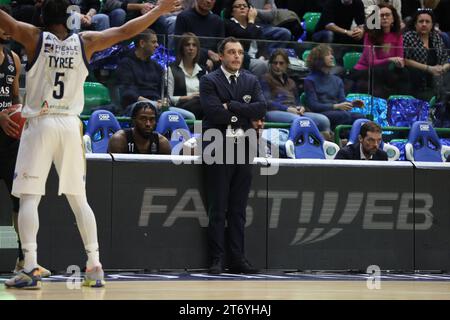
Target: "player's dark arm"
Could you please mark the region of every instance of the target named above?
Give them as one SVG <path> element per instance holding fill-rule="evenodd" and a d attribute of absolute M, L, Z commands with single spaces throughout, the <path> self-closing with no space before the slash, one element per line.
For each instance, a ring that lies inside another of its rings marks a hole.
<path fill-rule="evenodd" d="M 84 42 L 86 57 L 89 61 L 95 51 L 100 51 L 110 47 L 117 43 L 131 38 L 142 32 L 157 20 L 160 16 L 180 9 L 179 0 L 160 0 L 154 8 L 146 14 L 131 20 L 119 27 L 110 28 L 100 32 L 95 32 L 91 31 L 82 33 L 82 37 Z"/>
<path fill-rule="evenodd" d="M 19 85 L 19 79 L 20 75 L 21 67 L 20 59 L 16 53 L 12 52 L 13 57 L 15 66 L 16 68 L 16 75 L 13 83 L 12 92 L 12 103 L 15 104 L 19 104 L 21 103 Z"/>
<path fill-rule="evenodd" d="M 127 139 L 126 138 L 125 131 L 121 130 L 119 130 L 119 131 L 113 134 L 108 143 L 108 153 L 128 153 Z"/>
<path fill-rule="evenodd" d="M 160 135 L 159 136 L 159 153 L 162 154 L 171 154 L 171 147 L 169 141 L 164 136 Z"/>
<path fill-rule="evenodd" d="M 15 19 L 2 10 L 0 10 L 0 28 L 4 30 L 6 34 L 8 34 L 16 41 L 23 45 L 25 49 L 28 59 L 28 61 L 33 61 L 34 59 L 36 48 L 38 44 L 39 40 L 40 33 L 41 33 L 40 29 L 30 24 L 29 24 L 15 20 Z"/>

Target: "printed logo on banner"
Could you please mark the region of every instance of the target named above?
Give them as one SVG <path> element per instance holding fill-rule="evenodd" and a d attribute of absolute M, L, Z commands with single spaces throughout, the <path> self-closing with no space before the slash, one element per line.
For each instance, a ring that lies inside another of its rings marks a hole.
<path fill-rule="evenodd" d="M 428 230 L 432 227 L 434 216 L 431 210 L 433 206 L 433 196 L 427 193 L 367 192 L 350 192 L 344 195 L 332 191 L 324 192 L 304 192 L 281 190 L 269 194 L 273 204 L 269 209 L 269 229 L 279 229 L 280 217 L 284 216 L 281 210 L 283 200 L 300 200 L 298 226 L 294 237 L 290 243 L 291 246 L 311 244 L 327 240 L 339 234 L 356 221 L 362 221 L 361 230 Z M 162 226 L 171 227 L 177 219 L 184 219 L 188 216 L 197 219 L 202 227 L 206 227 L 208 223 L 205 207 L 200 195 L 200 191 L 196 189 L 189 189 L 182 194 L 175 188 L 158 189 L 146 188 L 143 195 L 139 221 L 139 226 L 144 227 L 149 225 L 151 213 L 169 214 Z M 170 212 L 166 206 L 163 213 L 157 204 L 160 197 L 174 197 L 176 204 Z M 266 189 L 259 191 L 251 191 L 252 197 L 263 198 L 267 197 Z M 252 224 L 253 219 L 252 210 L 248 210 L 246 227 Z M 194 205 L 194 209 L 182 210 L 189 203 Z M 313 214 L 314 207 L 320 210 L 318 216 Z M 412 218 L 414 210 L 416 218 L 414 222 Z M 339 202 L 345 205 L 338 207 Z M 414 199 L 417 206 L 412 205 Z M 363 219 L 355 219 L 361 215 Z M 386 219 L 380 221 L 380 216 Z M 389 207 L 385 203 L 390 203 Z"/>

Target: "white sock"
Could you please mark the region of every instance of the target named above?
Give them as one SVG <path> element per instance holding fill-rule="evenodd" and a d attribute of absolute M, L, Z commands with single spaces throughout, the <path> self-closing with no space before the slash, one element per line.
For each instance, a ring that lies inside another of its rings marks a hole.
<path fill-rule="evenodd" d="M 38 210 L 37 210 L 41 197 L 40 195 L 21 195 L 20 202 L 20 207 L 18 219 L 19 232 L 19 236 L 22 242 L 22 247 L 24 254 L 24 268 L 25 272 L 29 272 L 38 266 L 37 259 L 37 243 L 36 238 L 39 227 Z"/>
<path fill-rule="evenodd" d="M 22 249 L 24 253 L 24 271 L 28 273 L 38 266 L 37 259 L 37 243 L 23 243 L 22 245 Z"/>
<path fill-rule="evenodd" d="M 91 269 L 98 266 L 101 267 L 101 264 L 99 260 L 99 248 L 98 243 L 93 243 L 95 244 L 86 245 L 85 248 L 88 259 L 86 265 L 87 269 Z"/>
<path fill-rule="evenodd" d="M 95 266 L 101 266 L 99 259 L 99 248 L 97 238 L 97 229 L 95 217 L 93 212 L 87 201 L 86 195 L 66 195 L 69 203 L 75 215 L 77 223 L 85 248 L 88 258 L 87 264 L 87 268 L 89 269 Z"/>

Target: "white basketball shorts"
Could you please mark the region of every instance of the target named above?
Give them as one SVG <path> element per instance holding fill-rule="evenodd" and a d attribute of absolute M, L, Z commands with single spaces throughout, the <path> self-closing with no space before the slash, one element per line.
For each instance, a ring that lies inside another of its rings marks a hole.
<path fill-rule="evenodd" d="M 77 195 L 81 195 L 85 194 L 85 185 L 86 163 L 83 146 L 82 133 L 82 123 L 78 117 L 73 115 L 45 115 L 27 119 L 21 138 L 14 176 L 12 194 L 17 197 L 23 194 L 45 195 L 45 185 L 52 163 L 54 163 L 59 177 L 59 186 L 58 195 L 64 194 Z"/>

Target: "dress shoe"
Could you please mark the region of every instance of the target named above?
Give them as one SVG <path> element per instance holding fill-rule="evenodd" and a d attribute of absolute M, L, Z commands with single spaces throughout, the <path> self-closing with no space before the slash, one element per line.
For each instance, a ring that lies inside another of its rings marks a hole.
<path fill-rule="evenodd" d="M 254 274 L 259 273 L 259 270 L 254 267 L 245 259 L 243 259 L 243 260 L 236 262 L 231 265 L 230 270 L 231 273 L 242 274 Z"/>
<path fill-rule="evenodd" d="M 214 258 L 212 263 L 208 271 L 209 274 L 221 274 L 223 271 L 223 267 L 222 260 L 218 258 Z"/>

